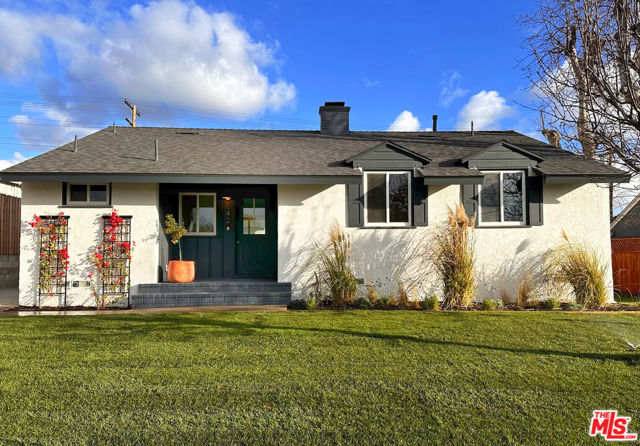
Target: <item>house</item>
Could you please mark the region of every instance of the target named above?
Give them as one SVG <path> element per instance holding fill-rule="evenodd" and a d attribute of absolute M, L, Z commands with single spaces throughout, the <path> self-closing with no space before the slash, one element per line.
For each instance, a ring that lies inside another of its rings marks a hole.
<path fill-rule="evenodd" d="M 502 288 L 513 295 L 524 274 L 550 248 L 561 242 L 561 230 L 600 249 L 604 259 L 610 259 L 608 192 L 600 183 L 629 181 L 627 173 L 562 150 L 513 131 L 440 131 L 426 132 L 392 132 L 350 131 L 349 108 L 341 102 L 328 102 L 320 107 L 320 131 L 245 130 L 125 127 L 112 126 L 1 171 L 0 178 L 23 183 L 20 304 L 37 304 L 38 256 L 32 229 L 26 222 L 34 215 L 55 215 L 63 211 L 67 222 L 69 263 L 64 289 L 46 301 L 52 305 L 93 305 L 86 277 L 91 264 L 85 259 L 100 240 L 108 213 L 115 207 L 129 225 L 131 238 L 137 242 L 129 270 L 133 306 L 232 303 L 279 303 L 307 295 L 313 277 L 308 260 L 316 242 L 323 242 L 333 221 L 339 222 L 351 235 L 356 276 L 393 292 L 398 280 L 411 281 L 417 296 L 437 291 L 437 283 L 421 255 L 437 227 L 446 219 L 448 208 L 462 202 L 469 215 L 477 214 L 476 245 L 478 299 L 496 297 Z M 189 285 L 164 284 L 168 260 L 176 255 L 176 247 L 169 244 L 162 231 L 164 215 L 171 212 L 189 229 L 183 244 L 184 258 L 196 260 L 196 282 Z"/>
<path fill-rule="evenodd" d="M 621 211 L 611 223 L 612 266 L 613 272 L 614 288 L 619 291 L 635 294 L 640 294 L 640 195 L 638 195 Z"/>
<path fill-rule="evenodd" d="M 21 192 L 20 185 L 13 183 L 0 181 L 0 288 L 15 288 L 18 284 L 19 258 L 18 258 L 20 243 L 19 239 L 20 231 L 20 200 Z"/>

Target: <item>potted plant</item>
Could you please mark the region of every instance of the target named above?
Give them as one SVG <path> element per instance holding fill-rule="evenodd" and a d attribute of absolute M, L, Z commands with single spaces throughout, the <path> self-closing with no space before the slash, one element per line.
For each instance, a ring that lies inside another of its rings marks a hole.
<path fill-rule="evenodd" d="M 185 227 L 178 224 L 172 214 L 167 214 L 165 218 L 165 226 L 164 233 L 169 236 L 170 236 L 172 244 L 178 244 L 179 250 L 179 261 L 173 260 L 169 262 L 167 274 L 169 282 L 176 283 L 188 283 L 193 281 L 195 277 L 195 261 L 183 261 L 182 255 L 181 242 L 180 240 L 187 231 Z"/>

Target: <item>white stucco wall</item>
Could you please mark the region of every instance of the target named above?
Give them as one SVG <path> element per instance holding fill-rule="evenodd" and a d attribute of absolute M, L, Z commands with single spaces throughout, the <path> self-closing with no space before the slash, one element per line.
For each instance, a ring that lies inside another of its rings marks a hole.
<path fill-rule="evenodd" d="M 67 305 L 77 305 L 94 306 L 95 302 L 88 286 L 71 287 L 73 281 L 86 282 L 90 267 L 87 256 L 94 251 L 101 238 L 101 216 L 111 213 L 110 207 L 89 208 L 61 207 L 61 183 L 28 183 L 22 183 L 22 207 L 19 300 L 21 305 L 32 306 L 37 304 L 37 285 L 38 277 L 37 262 L 38 254 L 35 242 L 35 230 L 27 224 L 34 214 L 41 215 L 57 215 L 60 211 L 69 216 L 69 239 L 68 244 L 70 259 L 68 274 Z M 132 215 L 132 239 L 136 244 L 132 257 L 131 272 L 131 283 L 132 287 L 140 283 L 152 283 L 157 281 L 159 260 L 158 243 L 160 231 L 158 216 L 158 184 L 132 184 L 114 183 L 112 187 L 112 204 L 120 215 Z M 42 301 L 42 305 L 58 306 L 64 303 L 53 296 Z M 126 305 L 126 301 L 121 301 L 118 305 Z"/>
<path fill-rule="evenodd" d="M 544 225 L 524 228 L 479 228 L 475 231 L 476 247 L 476 279 L 478 284 L 477 299 L 499 298 L 501 289 L 513 296 L 522 278 L 539 264 L 541 255 L 561 242 L 563 228 L 571 239 L 583 241 L 598 249 L 608 270 L 609 290 L 612 297 L 611 263 L 608 211 L 608 188 L 597 185 L 546 184 L 544 188 Z M 409 285 L 418 279 L 415 297 L 421 298 L 439 290 L 437 281 L 424 262 L 424 248 L 437 226 L 445 221 L 448 207 L 460 202 L 460 186 L 429 186 L 429 226 L 410 229 L 384 229 L 346 228 L 351 235 L 356 275 L 379 285 L 382 292 L 395 292 L 399 278 Z M 304 298 L 308 292 L 309 276 L 308 259 L 314 248 L 315 241 L 326 242 L 328 229 L 334 220 L 344 226 L 346 222 L 346 197 L 344 185 L 279 185 L 278 193 L 278 280 L 292 282 L 295 297 Z"/>

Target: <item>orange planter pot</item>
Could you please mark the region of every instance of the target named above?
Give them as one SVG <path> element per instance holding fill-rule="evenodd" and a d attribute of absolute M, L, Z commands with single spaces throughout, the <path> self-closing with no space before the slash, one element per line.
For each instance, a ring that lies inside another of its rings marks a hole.
<path fill-rule="evenodd" d="M 169 282 L 176 283 L 188 283 L 193 281 L 195 277 L 195 261 L 170 261 L 168 267 L 167 275 Z"/>

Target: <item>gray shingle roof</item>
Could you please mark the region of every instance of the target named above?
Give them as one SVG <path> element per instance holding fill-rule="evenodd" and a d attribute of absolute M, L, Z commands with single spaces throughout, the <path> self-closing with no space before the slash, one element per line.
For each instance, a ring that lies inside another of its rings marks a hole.
<path fill-rule="evenodd" d="M 433 161 L 421 170 L 428 176 L 466 176 L 479 174 L 459 163 L 461 159 L 500 141 L 504 140 L 545 159 L 538 166 L 540 171 L 549 175 L 620 175 L 624 172 L 562 150 L 513 131 L 493 131 L 475 132 L 474 137 L 468 132 L 351 132 L 348 137 L 336 137 L 321 135 L 318 131 L 192 129 L 149 127 L 117 127 L 115 134 L 110 126 L 78 140 L 78 153 L 73 152 L 72 142 L 8 168 L 1 173 L 20 174 L 54 173 L 61 174 L 173 174 L 196 175 L 236 175 L 351 176 L 359 174 L 344 163 L 346 159 L 385 141 L 393 141 Z M 154 161 L 154 140 L 159 140 L 159 161 Z"/>

